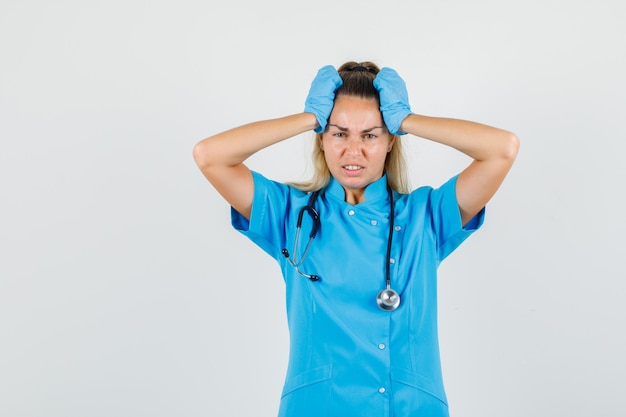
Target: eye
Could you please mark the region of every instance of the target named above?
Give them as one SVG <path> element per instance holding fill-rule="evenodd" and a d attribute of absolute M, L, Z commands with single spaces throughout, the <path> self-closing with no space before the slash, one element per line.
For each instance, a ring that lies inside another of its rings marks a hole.
<path fill-rule="evenodd" d="M 367 134 L 365 134 L 364 137 L 366 139 L 373 139 L 377 138 L 377 136 L 373 134 L 369 133 Z"/>
<path fill-rule="evenodd" d="M 332 135 L 335 137 L 341 138 L 345 137 L 345 133 L 341 132 L 337 132 Z"/>

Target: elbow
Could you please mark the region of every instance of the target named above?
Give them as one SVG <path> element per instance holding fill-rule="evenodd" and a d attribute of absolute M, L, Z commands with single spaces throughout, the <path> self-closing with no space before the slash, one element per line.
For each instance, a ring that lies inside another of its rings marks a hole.
<path fill-rule="evenodd" d="M 511 161 L 514 161 L 517 156 L 519 150 L 520 142 L 518 136 L 511 132 L 504 132 L 503 137 L 501 142 L 502 144 L 501 154 L 503 158 Z"/>
<path fill-rule="evenodd" d="M 194 160 L 198 166 L 202 169 L 207 167 L 211 165 L 211 152 L 210 147 L 206 139 L 199 142 L 194 145 L 192 153 Z"/>

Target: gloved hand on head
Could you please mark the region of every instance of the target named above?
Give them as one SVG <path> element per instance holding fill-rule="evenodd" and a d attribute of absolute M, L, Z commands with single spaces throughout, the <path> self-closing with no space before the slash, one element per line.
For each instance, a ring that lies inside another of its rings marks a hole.
<path fill-rule="evenodd" d="M 379 91 L 380 99 L 380 109 L 382 113 L 384 121 L 390 133 L 398 135 L 403 135 L 407 132 L 400 132 L 401 122 L 412 112 L 408 100 L 408 94 L 404 80 L 398 74 L 395 70 L 385 67 L 379 71 L 374 80 L 374 87 Z"/>
<path fill-rule="evenodd" d="M 330 64 L 321 68 L 312 82 L 309 93 L 306 99 L 305 104 L 304 112 L 308 112 L 313 113 L 316 117 L 319 125 L 313 130 L 317 133 L 324 132 L 329 117 L 333 108 L 335 95 L 335 91 L 341 86 L 343 82 L 337 70 Z"/>

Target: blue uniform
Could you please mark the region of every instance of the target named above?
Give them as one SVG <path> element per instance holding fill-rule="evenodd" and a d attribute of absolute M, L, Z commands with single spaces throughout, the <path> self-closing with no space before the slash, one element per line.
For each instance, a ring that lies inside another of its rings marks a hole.
<path fill-rule="evenodd" d="M 269 180 L 254 172 L 254 197 L 250 221 L 232 209 L 232 225 L 279 262 L 286 285 L 287 314 L 290 337 L 290 356 L 278 417 L 370 417 L 449 416 L 440 363 L 437 326 L 437 291 L 436 272 L 440 262 L 482 225 L 484 209 L 463 228 L 455 193 L 456 176 L 439 188 L 421 187 L 409 194 L 394 193 L 395 215 L 391 257 L 391 287 L 399 293 L 402 300 L 398 309 L 390 312 L 381 310 L 376 303 L 376 294 L 385 287 L 385 270 L 390 205 L 385 176 L 365 188 L 365 202 L 355 205 L 346 204 L 343 187 L 333 178 L 316 202 L 322 225 L 300 269 L 304 273 L 319 275 L 321 280 L 314 282 L 299 275 L 280 251 L 285 247 L 292 253 L 299 210 L 308 203 L 309 195 L 290 186 Z M 299 240 L 298 259 L 306 246 L 312 222 L 305 214 Z"/>

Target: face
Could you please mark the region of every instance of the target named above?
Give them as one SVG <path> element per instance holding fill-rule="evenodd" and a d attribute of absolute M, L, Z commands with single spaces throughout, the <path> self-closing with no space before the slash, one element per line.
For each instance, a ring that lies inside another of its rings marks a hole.
<path fill-rule="evenodd" d="M 354 204 L 364 201 L 364 190 L 368 185 L 382 177 L 386 158 L 393 145 L 395 137 L 389 133 L 385 126 L 376 100 L 350 96 L 338 96 L 335 100 L 334 106 L 328 122 L 328 129 L 323 133 L 320 145 L 324 153 L 327 165 L 331 174 L 343 187 L 346 192 L 346 201 Z"/>

